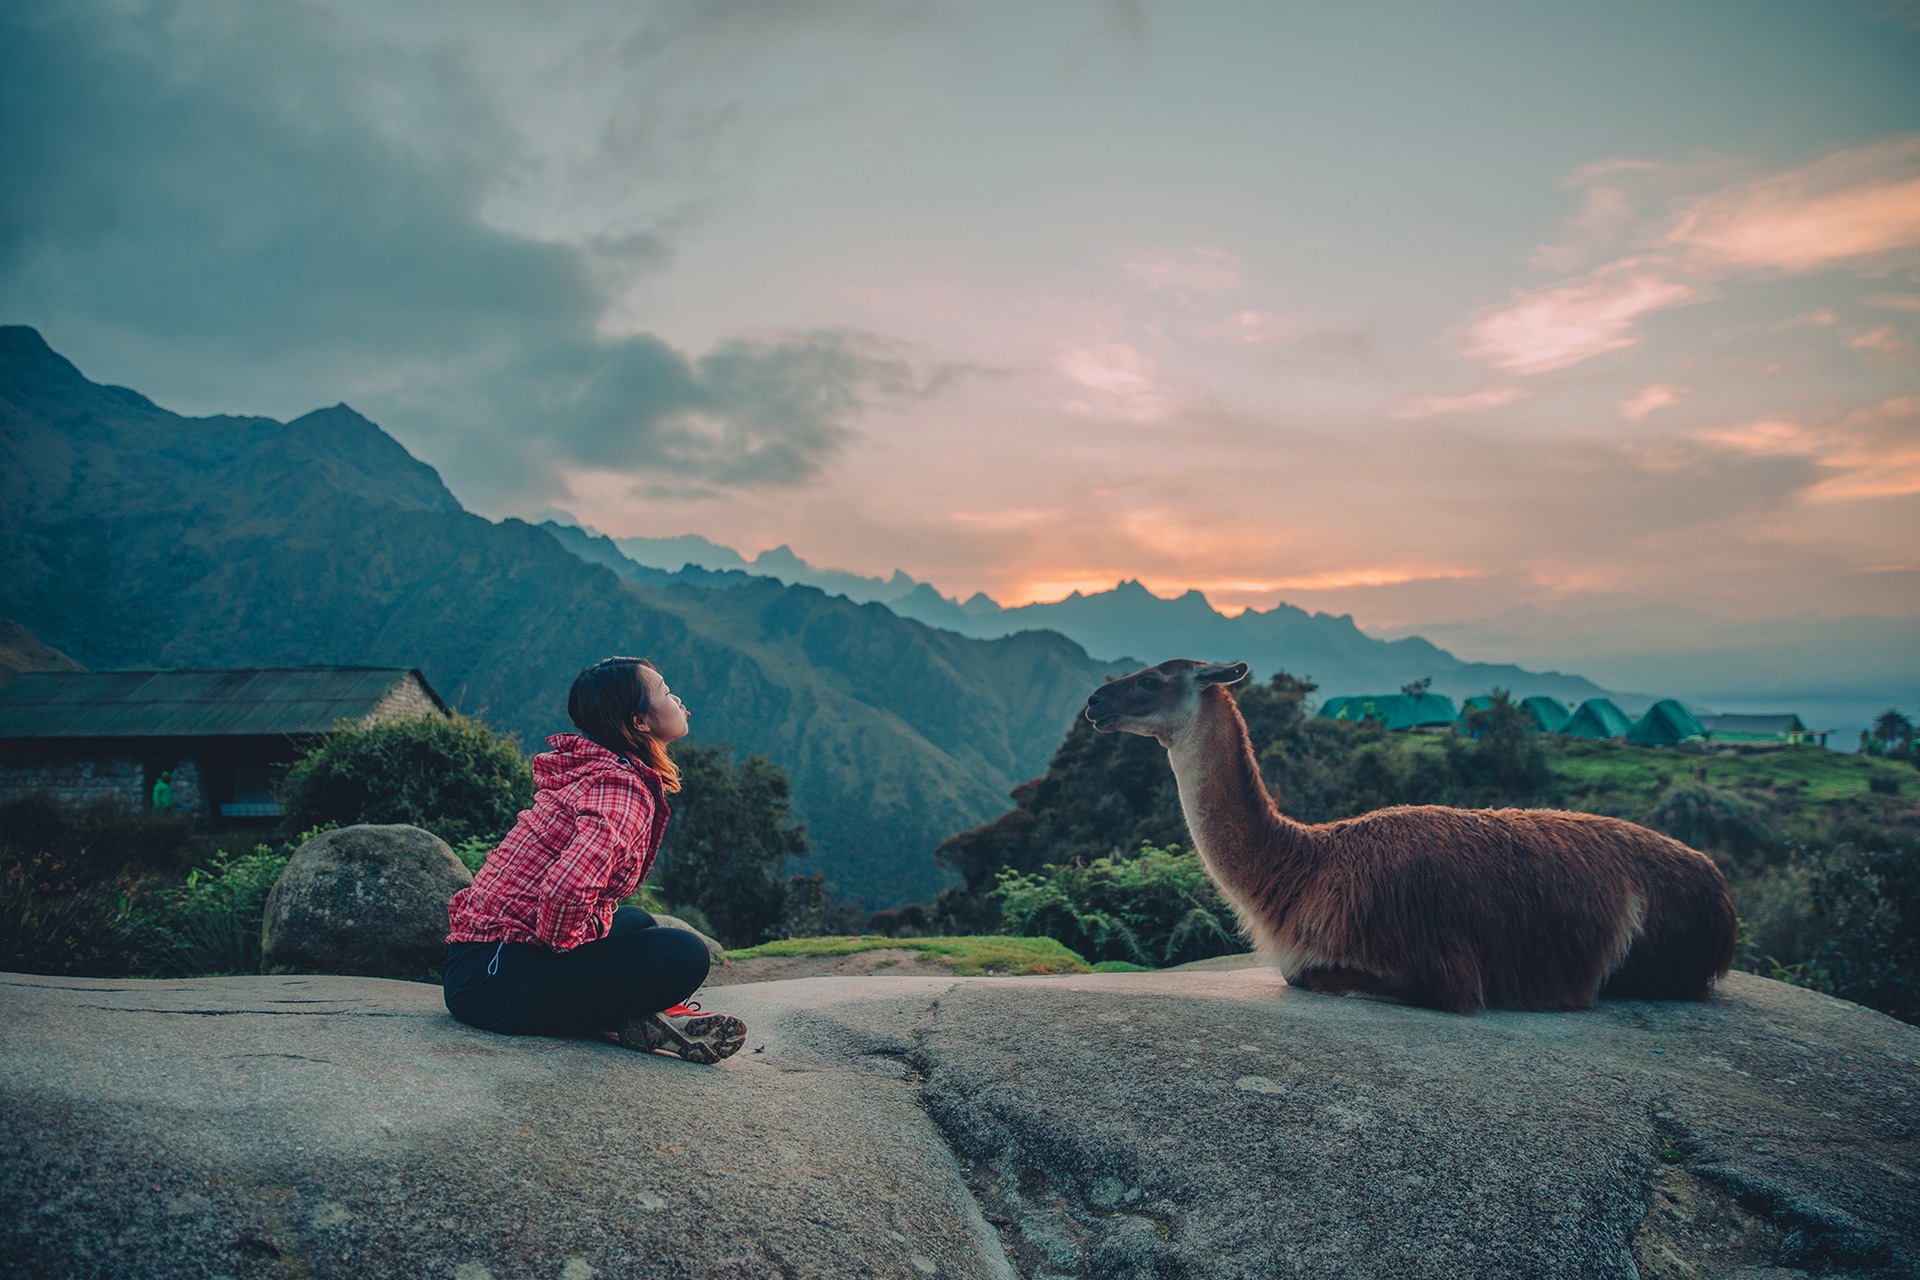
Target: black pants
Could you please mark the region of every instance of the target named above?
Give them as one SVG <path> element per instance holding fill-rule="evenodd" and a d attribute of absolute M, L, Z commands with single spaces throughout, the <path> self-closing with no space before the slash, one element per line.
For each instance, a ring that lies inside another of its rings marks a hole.
<path fill-rule="evenodd" d="M 442 967 L 446 1007 L 459 1020 L 479 1028 L 508 1034 L 575 1035 L 618 1029 L 627 1019 L 674 1006 L 699 988 L 709 972 L 710 958 L 703 941 L 688 930 L 660 927 L 649 913 L 634 906 L 617 908 L 607 936 L 560 953 L 533 944 L 485 942 L 450 944 Z"/>

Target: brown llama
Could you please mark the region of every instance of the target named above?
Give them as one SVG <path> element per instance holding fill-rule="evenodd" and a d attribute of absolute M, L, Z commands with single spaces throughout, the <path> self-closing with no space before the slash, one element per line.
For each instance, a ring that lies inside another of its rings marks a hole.
<path fill-rule="evenodd" d="M 1272 959 L 1290 984 L 1317 991 L 1370 993 L 1459 1014 L 1493 1006 L 1526 1010 L 1591 1009 L 1599 996 L 1704 1000 L 1732 962 L 1736 925 L 1726 881 L 1711 859 L 1677 841 L 1625 820 L 1565 811 L 1399 806 L 1340 821 L 1308 826 L 1279 813 L 1263 785 L 1244 721 L 1227 687 L 1246 677 L 1248 667 L 1173 659 L 1109 683 L 1090 696 L 1085 713 L 1096 729 L 1150 735 L 1167 747 L 1183 810 L 1198 853 L 1258 950 Z"/>

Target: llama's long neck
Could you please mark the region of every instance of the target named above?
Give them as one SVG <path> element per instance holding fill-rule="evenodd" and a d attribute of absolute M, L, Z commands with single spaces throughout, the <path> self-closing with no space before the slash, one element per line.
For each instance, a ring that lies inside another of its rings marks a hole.
<path fill-rule="evenodd" d="M 1244 720 L 1224 686 L 1209 686 L 1201 691 L 1201 708 L 1193 723 L 1170 739 L 1168 749 L 1184 814 L 1197 849 L 1224 890 L 1243 908 L 1252 900 L 1270 901 L 1275 884 L 1295 869 L 1304 870 L 1311 852 L 1304 827 L 1277 812 L 1263 784 Z"/>

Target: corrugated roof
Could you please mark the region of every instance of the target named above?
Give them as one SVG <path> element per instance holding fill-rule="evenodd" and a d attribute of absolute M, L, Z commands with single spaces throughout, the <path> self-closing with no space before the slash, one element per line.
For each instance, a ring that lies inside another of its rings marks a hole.
<path fill-rule="evenodd" d="M 24 674 L 0 691 L 0 738 L 145 737 L 239 736 L 325 733 L 340 721 L 364 718 L 397 686 L 418 672 L 405 668 L 301 667 L 221 670 L 41 672 Z"/>
<path fill-rule="evenodd" d="M 1700 718 L 1701 725 L 1711 734 L 1744 734 L 1767 735 L 1805 732 L 1806 728 L 1797 714 L 1727 714 Z"/>

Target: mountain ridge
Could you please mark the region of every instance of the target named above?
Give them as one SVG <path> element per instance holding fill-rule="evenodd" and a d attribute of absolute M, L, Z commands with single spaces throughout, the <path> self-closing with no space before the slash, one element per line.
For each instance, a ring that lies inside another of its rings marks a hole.
<path fill-rule="evenodd" d="M 663 585 L 632 581 L 577 556 L 546 530 L 515 519 L 493 523 L 463 510 L 432 470 L 360 415 L 339 405 L 283 424 L 259 417 L 180 418 L 143 398 L 90 382 L 28 328 L 0 327 L 0 550 L 14 570 L 0 584 L 0 612 L 90 668 L 349 663 L 419 666 L 444 697 L 516 735 L 527 748 L 564 727 L 566 690 L 575 672 L 606 654 L 640 651 L 656 658 L 694 708 L 698 736 L 769 756 L 793 775 L 797 811 L 814 833 L 817 866 L 849 896 L 876 906 L 929 897 L 949 880 L 931 858 L 941 840 L 999 813 L 1013 784 L 1040 772 L 1087 694 L 1109 671 L 1059 635 L 979 641 L 808 589 L 757 578 L 723 592 L 682 580 Z"/>
<path fill-rule="evenodd" d="M 1365 633 L 1350 616 L 1314 613 L 1286 603 L 1229 617 L 1218 612 L 1200 591 L 1192 589 L 1172 598 L 1156 596 L 1137 580 L 1126 578 L 1104 593 L 1074 591 L 1062 600 L 1006 608 L 979 592 L 962 604 L 897 569 L 886 579 L 812 566 L 783 545 L 751 558 L 695 535 L 655 539 L 613 539 L 584 528 L 550 521 L 542 525 L 576 553 L 624 572 L 614 558 L 626 559 L 638 581 L 662 574 L 723 586 L 746 574 L 814 585 L 828 591 L 847 584 L 846 598 L 883 604 L 897 614 L 943 630 L 982 639 L 1040 630 L 1059 632 L 1099 659 L 1151 663 L 1178 656 L 1247 661 L 1262 679 L 1282 669 L 1319 683 L 1321 695 L 1388 693 L 1412 681 L 1431 677 L 1435 691 L 1461 698 L 1503 686 L 1519 697 L 1543 694 L 1569 701 L 1607 695 L 1636 710 L 1653 700 L 1643 695 L 1611 691 L 1580 675 L 1527 670 L 1513 663 L 1464 661 L 1422 637 L 1379 638 Z M 683 547 L 706 547 L 706 562 L 730 566 L 722 571 L 685 562 L 678 570 L 667 564 Z M 661 552 L 649 561 L 635 560 L 627 551 L 633 545 Z"/>

